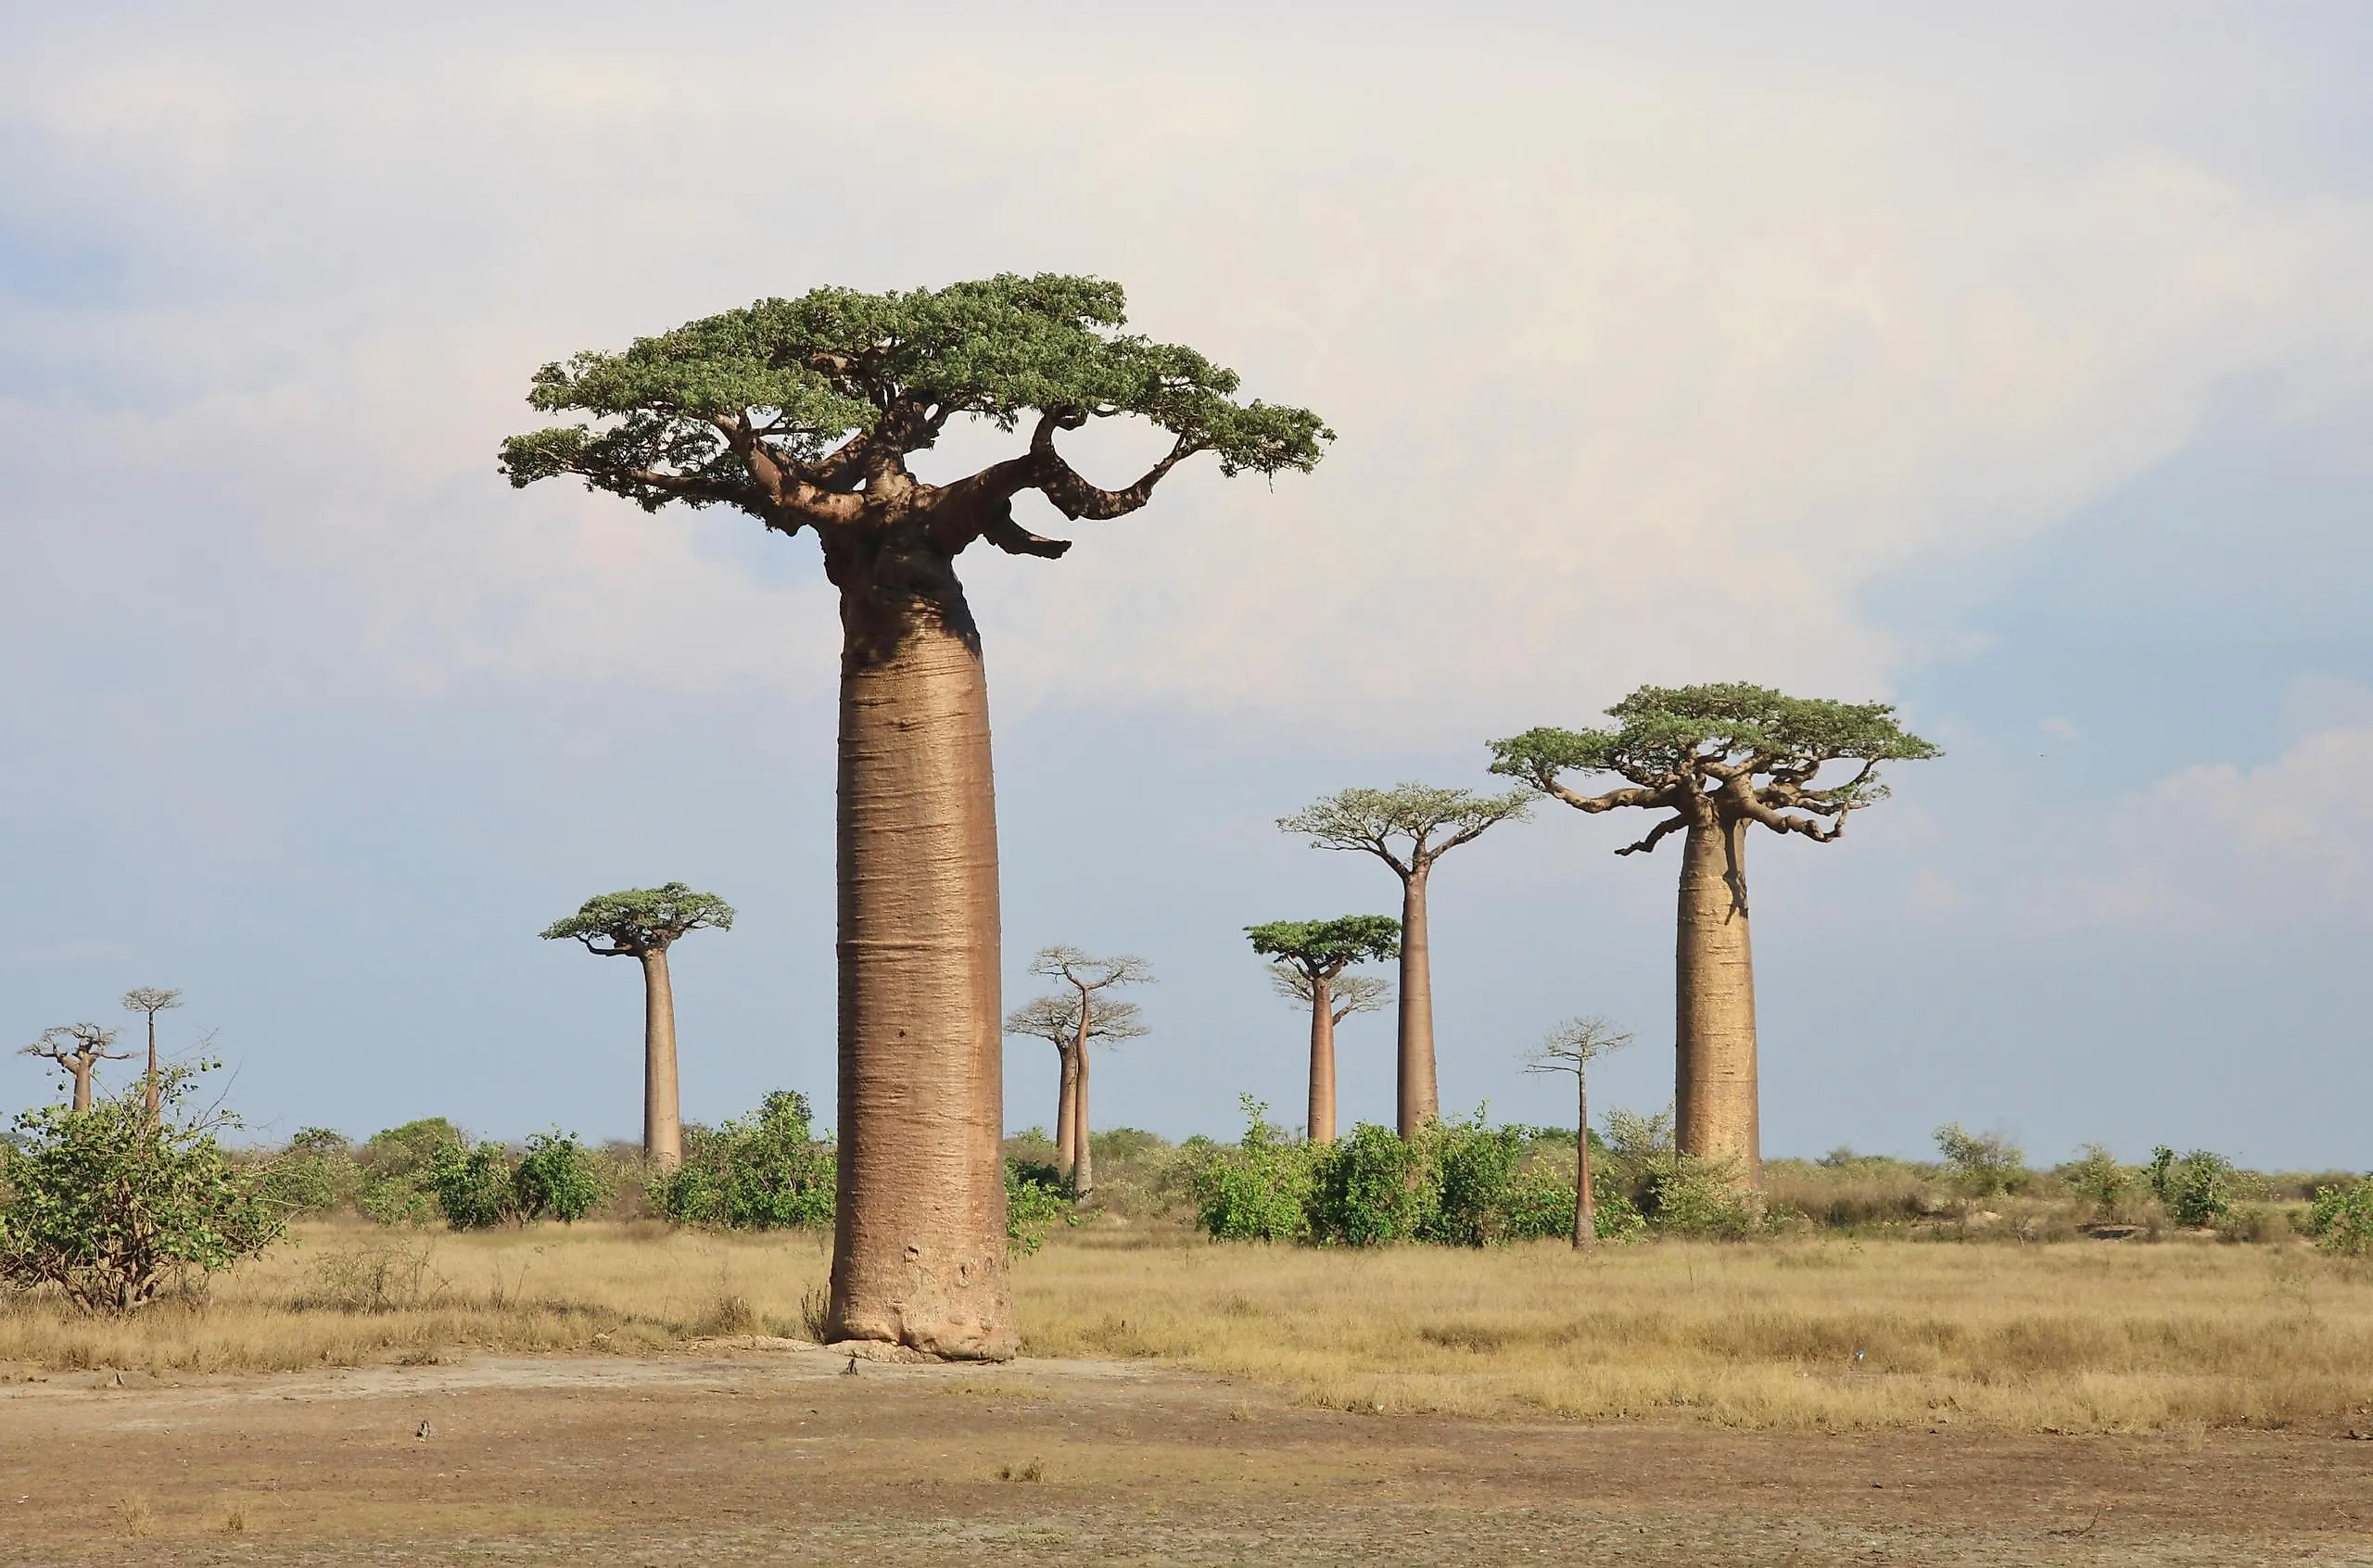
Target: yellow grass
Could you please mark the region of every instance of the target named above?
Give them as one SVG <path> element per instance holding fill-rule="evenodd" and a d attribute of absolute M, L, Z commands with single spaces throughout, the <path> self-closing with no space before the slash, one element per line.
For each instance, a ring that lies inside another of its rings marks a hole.
<path fill-rule="evenodd" d="M 1552 1244 L 1477 1252 L 1404 1247 L 1366 1253 L 1203 1244 L 1172 1234 L 1100 1228 L 1063 1233 L 1015 1271 L 1025 1355 L 1151 1358 L 1253 1380 L 1341 1408 L 1697 1420 L 1749 1427 L 1834 1429 L 1947 1423 L 2029 1430 L 2173 1430 L 2341 1422 L 2373 1406 L 2373 1285 L 2361 1267 L 2328 1262 L 2294 1242 L 2272 1246 L 2075 1242 L 2047 1246 L 1821 1242 L 1612 1246 L 1587 1259 Z M 216 1283 L 202 1309 L 167 1304 L 129 1323 L 75 1317 L 42 1301 L 0 1309 L 0 1365 L 155 1372 L 287 1369 L 497 1350 L 655 1353 L 707 1332 L 803 1334 L 803 1301 L 822 1288 L 829 1261 L 818 1237 L 707 1235 L 643 1223 L 451 1235 L 321 1223 Z"/>

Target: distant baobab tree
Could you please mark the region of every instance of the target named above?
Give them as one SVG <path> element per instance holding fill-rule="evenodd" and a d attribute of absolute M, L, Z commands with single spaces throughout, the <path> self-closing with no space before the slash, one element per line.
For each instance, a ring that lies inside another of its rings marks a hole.
<path fill-rule="evenodd" d="M 593 420 L 513 436 L 501 462 L 514 487 L 566 474 L 654 512 L 670 504 L 732 507 L 787 537 L 813 530 L 839 599 L 844 637 L 839 736 L 839 1170 L 829 1337 L 897 1342 L 946 1357 L 1005 1359 L 1016 1350 L 1005 1218 L 998 882 L 987 702 L 980 635 L 954 566 L 978 540 L 1010 553 L 1054 559 L 1070 548 L 1016 520 L 1015 499 L 1031 491 L 1065 518 L 1104 520 L 1138 511 L 1174 466 L 1208 451 L 1225 475 L 1311 470 L 1331 434 L 1310 411 L 1235 400 L 1239 378 L 1192 349 L 1125 334 L 1123 290 L 1094 277 L 1004 275 L 945 288 L 872 294 L 831 287 L 710 316 L 614 352 L 582 353 L 535 374 L 532 405 Z M 1091 484 L 1058 450 L 1059 435 L 1129 415 L 1169 435 L 1169 449 L 1142 474 L 1116 490 Z M 932 449 L 951 422 L 1029 432 L 1023 450 L 969 474 L 927 483 L 907 467 L 909 455 Z"/>
<path fill-rule="evenodd" d="M 112 1050 L 117 1031 L 88 1022 L 52 1027 L 19 1053 L 47 1059 L 70 1077 L 72 1110 L 79 1112 L 90 1109 L 94 1099 L 93 1076 L 98 1061 L 129 1058 L 130 1053 Z"/>
<path fill-rule="evenodd" d="M 125 993 L 121 1005 L 128 1011 L 145 1014 L 146 1026 L 146 1061 L 144 1093 L 146 1114 L 152 1126 L 159 1121 L 161 1107 L 159 1071 L 157 1013 L 182 1006 L 181 990 L 143 987 Z"/>
<path fill-rule="evenodd" d="M 672 1170 L 682 1163 L 682 1144 L 676 1027 L 667 953 L 676 942 L 698 929 L 730 929 L 735 916 L 731 906 L 713 893 L 696 892 L 679 880 L 653 889 L 628 889 L 586 900 L 577 914 L 553 923 L 539 934 L 546 940 L 575 939 L 598 956 L 629 956 L 640 960 L 645 983 L 645 1078 L 643 1149 L 646 1159 L 661 1170 Z"/>
<path fill-rule="evenodd" d="M 1591 1063 L 1632 1043 L 1632 1035 L 1617 1031 L 1601 1017 L 1569 1018 L 1553 1030 L 1527 1057 L 1526 1070 L 1538 1073 L 1568 1073 L 1576 1078 L 1578 1097 L 1576 1182 L 1576 1216 L 1571 1245 L 1583 1250 L 1595 1246 L 1596 1236 L 1590 1149 L 1587 1073 Z"/>
<path fill-rule="evenodd" d="M 1542 727 L 1491 743 L 1493 768 L 1588 814 L 1637 806 L 1667 813 L 1643 838 L 1616 852 L 1624 855 L 1651 852 L 1672 832 L 1683 832 L 1676 941 L 1676 1119 L 1678 1149 L 1705 1158 L 1735 1161 L 1742 1182 L 1760 1185 L 1758 1060 L 1745 852 L 1749 825 L 1826 843 L 1837 840 L 1850 813 L 1887 798 L 1875 772 L 1882 762 L 1935 758 L 1937 748 L 1899 727 L 1890 705 L 1800 699 L 1746 683 L 1669 688 L 1642 687 L 1607 710 L 1615 727 L 1577 731 Z M 1567 774 L 1613 774 L 1623 785 L 1597 795 L 1580 794 L 1562 781 Z M 1839 762 L 1856 767 L 1849 778 L 1823 786 L 1817 776 Z"/>
<path fill-rule="evenodd" d="M 1033 975 L 1061 980 L 1075 992 L 1075 1000 L 1064 998 L 1074 1031 L 1072 1047 L 1062 1057 L 1063 1096 L 1060 1103 L 1057 1133 L 1058 1168 L 1078 1196 L 1087 1197 L 1094 1189 L 1093 1150 L 1090 1140 L 1088 1043 L 1096 1038 L 1110 1042 L 1147 1034 L 1137 1005 L 1098 995 L 1109 988 L 1154 982 L 1149 964 L 1134 955 L 1095 957 L 1073 946 L 1051 946 L 1038 951 L 1030 968 Z"/>
<path fill-rule="evenodd" d="M 1381 916 L 1349 916 L 1326 920 L 1278 921 L 1245 928 L 1255 953 L 1272 959 L 1277 991 L 1308 1005 L 1311 1030 L 1309 1104 L 1306 1135 L 1313 1144 L 1330 1144 L 1336 1136 L 1337 1091 L 1335 1026 L 1351 1014 L 1380 1009 L 1390 985 L 1379 978 L 1343 974 L 1351 964 L 1397 958 L 1401 952 L 1401 922 Z"/>
<path fill-rule="evenodd" d="M 1313 847 L 1363 852 L 1379 858 L 1400 879 L 1403 892 L 1400 957 L 1397 1060 L 1397 1127 L 1402 1138 L 1411 1137 L 1440 1114 L 1431 996 L 1428 889 L 1434 865 L 1449 851 L 1468 842 L 1500 822 L 1527 816 L 1530 791 L 1522 789 L 1498 797 L 1403 781 L 1390 790 L 1351 789 L 1324 798 L 1277 824 L 1283 830 L 1306 836 Z"/>
<path fill-rule="evenodd" d="M 1148 1032 L 1137 1003 L 1090 993 L 1086 999 L 1086 1017 L 1083 1030 L 1080 993 L 1038 996 L 1011 1012 L 1006 1021 L 1007 1033 L 1046 1040 L 1056 1047 L 1059 1056 L 1059 1102 L 1057 1119 L 1057 1170 L 1062 1180 L 1077 1193 L 1078 1151 L 1085 1121 L 1082 1065 L 1085 1044 L 1137 1038 Z M 1088 1179 L 1093 1180 L 1091 1155 Z"/>

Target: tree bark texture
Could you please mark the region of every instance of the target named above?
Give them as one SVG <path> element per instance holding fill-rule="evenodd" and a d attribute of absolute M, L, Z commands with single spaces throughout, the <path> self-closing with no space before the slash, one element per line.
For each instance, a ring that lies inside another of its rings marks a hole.
<path fill-rule="evenodd" d="M 1397 1119 L 1399 1134 L 1405 1139 L 1414 1137 L 1426 1123 L 1439 1119 L 1439 1098 L 1436 1069 L 1427 908 L 1427 868 L 1422 865 L 1403 879 L 1402 940 L 1400 956 L 1397 1065 Z"/>
<path fill-rule="evenodd" d="M 161 1112 L 160 1091 L 158 1075 L 158 1048 L 156 1015 L 152 1010 L 147 1017 L 147 1049 L 144 1100 L 148 1124 L 153 1128 L 159 1125 Z"/>
<path fill-rule="evenodd" d="M 1760 1185 L 1758 1055 L 1754 986 L 1744 867 L 1745 822 L 1715 819 L 1687 828 L 1679 891 L 1676 955 L 1677 1024 L 1676 1136 L 1681 1152 L 1712 1159 L 1737 1158 L 1739 1182 L 1749 1188 Z"/>
<path fill-rule="evenodd" d="M 1331 1144 L 1335 1140 L 1337 1098 L 1333 1003 L 1330 980 L 1326 976 L 1312 976 L 1313 1001 L 1308 1119 L 1306 1124 L 1308 1141 L 1314 1144 Z"/>
<path fill-rule="evenodd" d="M 1578 1063 L 1576 1073 L 1578 1083 L 1578 1143 L 1575 1228 L 1572 1240 L 1575 1247 L 1584 1249 L 1593 1247 L 1595 1243 L 1594 1196 L 1592 1182 L 1588 1130 L 1587 1088 L 1584 1064 Z"/>
<path fill-rule="evenodd" d="M 663 1170 L 676 1169 L 682 1159 L 678 1055 L 671 984 L 666 946 L 657 946 L 640 954 L 646 989 L 646 1059 L 643 1151 L 647 1161 Z"/>
<path fill-rule="evenodd" d="M 1089 1096 L 1090 1062 L 1088 1050 L 1083 1045 L 1076 1051 L 1077 1066 L 1073 1090 L 1073 1110 L 1075 1125 L 1074 1160 L 1072 1176 L 1073 1194 L 1083 1200 L 1093 1193 L 1095 1181 Z"/>
<path fill-rule="evenodd" d="M 79 1062 L 69 1059 L 68 1068 L 72 1076 L 71 1109 L 77 1113 L 90 1110 L 93 1101 L 93 1076 L 94 1063 L 85 1061 Z"/>
<path fill-rule="evenodd" d="M 886 564 L 853 584 L 854 564 L 828 561 L 843 591 L 846 645 L 843 661 L 838 819 L 839 923 L 839 1156 L 830 1337 L 893 1342 L 949 1359 L 1008 1359 L 1016 1350 L 1005 1233 L 997 861 L 985 681 L 976 637 L 950 573 L 937 581 L 934 600 L 880 617 L 869 591 L 882 583 Z"/>
<path fill-rule="evenodd" d="M 1077 1048 L 1059 1046 L 1060 1059 L 1059 1106 L 1056 1128 L 1057 1165 L 1059 1175 L 1067 1183 L 1073 1180 L 1079 1127 L 1077 1088 L 1079 1078 Z"/>

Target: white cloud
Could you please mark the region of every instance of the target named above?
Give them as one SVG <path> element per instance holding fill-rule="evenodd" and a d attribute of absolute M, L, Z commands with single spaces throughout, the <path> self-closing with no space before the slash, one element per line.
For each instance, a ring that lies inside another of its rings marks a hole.
<path fill-rule="evenodd" d="M 246 520 L 267 558 L 351 599 L 356 638 L 410 680 L 480 671 L 696 688 L 745 679 L 826 689 L 835 630 L 828 591 L 737 519 L 646 518 L 611 499 L 503 490 L 490 464 L 535 363 L 753 297 L 834 280 L 878 286 L 1040 266 L 1104 272 L 1131 285 L 1138 324 L 1240 364 L 1255 395 L 1316 406 L 1344 435 L 1318 474 L 1263 484 L 1184 474 L 1137 519 L 1085 526 L 1069 561 L 969 563 L 1004 705 L 1162 702 L 1355 744 L 1584 714 L 1634 681 L 1740 676 L 1853 695 L 1883 690 L 1909 653 L 1859 599 L 1906 562 L 1999 549 L 2180 448 L 2221 386 L 2253 372 L 2354 366 L 2373 338 L 2373 211 L 2307 193 L 2254 188 L 2194 148 L 2137 133 L 2113 80 L 2044 154 L 1977 135 L 2001 111 L 2002 61 L 1772 70 L 1644 36 L 1498 24 L 1460 32 L 1375 16 L 1358 35 L 1306 22 L 1262 57 L 1237 49 L 1229 19 L 1101 16 L 1096 32 L 1014 30 L 951 13 L 901 39 L 898 71 L 785 75 L 774 51 L 718 49 L 717 33 L 471 29 L 358 39 L 318 27 L 204 37 L 166 25 L 103 50 L 56 38 L 0 67 L 0 93 L 46 149 L 34 210 L 114 236 L 129 293 L 8 321 L 51 384 L 0 416 L 0 448 L 171 476 Z M 133 406 L 159 434 L 128 454 L 119 435 Z M 828 27 L 812 23 L 802 58 L 833 57 Z"/>

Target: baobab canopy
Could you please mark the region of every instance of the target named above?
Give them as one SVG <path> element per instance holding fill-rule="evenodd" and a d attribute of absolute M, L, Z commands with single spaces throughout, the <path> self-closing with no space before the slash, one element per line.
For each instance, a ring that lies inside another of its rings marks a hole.
<path fill-rule="evenodd" d="M 654 889 L 628 889 L 588 899 L 577 914 L 553 923 L 539 934 L 546 940 L 576 939 L 598 955 L 641 955 L 654 950 L 663 950 L 693 929 L 730 929 L 736 912 L 716 894 L 695 891 L 681 882 L 670 882 Z"/>

